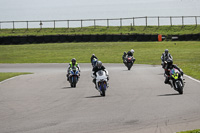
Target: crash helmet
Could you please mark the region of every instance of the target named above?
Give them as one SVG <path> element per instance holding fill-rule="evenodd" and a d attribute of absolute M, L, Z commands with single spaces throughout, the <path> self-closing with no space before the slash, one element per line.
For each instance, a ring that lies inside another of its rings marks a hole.
<path fill-rule="evenodd" d="M 167 64 L 169 67 L 173 65 L 173 60 L 172 59 L 168 59 L 167 62 Z"/>
<path fill-rule="evenodd" d="M 165 49 L 165 54 L 167 55 L 169 51 L 168 49 Z"/>
<path fill-rule="evenodd" d="M 76 64 L 76 59 L 74 57 L 71 61 L 73 66 L 74 65 Z"/>
<path fill-rule="evenodd" d="M 134 50 L 132 48 L 131 51 L 132 55 L 134 52 Z"/>
<path fill-rule="evenodd" d="M 100 69 L 102 66 L 102 62 L 101 61 L 97 61 L 97 67 Z"/>

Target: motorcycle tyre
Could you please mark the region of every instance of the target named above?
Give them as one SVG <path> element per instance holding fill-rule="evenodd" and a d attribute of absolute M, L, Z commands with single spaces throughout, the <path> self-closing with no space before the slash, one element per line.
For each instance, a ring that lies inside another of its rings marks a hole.
<path fill-rule="evenodd" d="M 101 83 L 101 87 L 102 89 L 100 94 L 101 96 L 105 96 L 105 89 L 103 83 Z"/>
<path fill-rule="evenodd" d="M 179 81 L 177 84 L 178 90 L 176 90 L 180 93 L 178 94 L 183 94 L 183 86 L 182 88 Z"/>

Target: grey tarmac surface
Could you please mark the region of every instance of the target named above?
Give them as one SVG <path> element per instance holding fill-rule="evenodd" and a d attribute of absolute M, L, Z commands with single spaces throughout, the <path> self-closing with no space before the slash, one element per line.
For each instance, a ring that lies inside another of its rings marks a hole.
<path fill-rule="evenodd" d="M 3 133 L 173 133 L 179 131 L 195 129 L 200 128 L 200 83 L 185 77 L 186 83 L 184 90 L 184 94 L 180 95 L 168 85 L 164 84 L 163 70 L 161 66 L 145 65 L 134 65 L 130 71 L 122 64 L 103 64 L 109 72 L 110 77 L 109 86 L 110 86 L 106 92 L 106 97 L 100 97 L 99 93 L 94 87 L 91 76 L 91 64 L 80 64 L 81 68 L 81 77 L 76 88 L 70 88 L 70 84 L 66 80 L 66 69 L 69 64 L 0 64 L 0 72 L 32 72 L 35 74 L 24 75 L 18 76 L 2 82 L 0 82 L 0 132 Z"/>

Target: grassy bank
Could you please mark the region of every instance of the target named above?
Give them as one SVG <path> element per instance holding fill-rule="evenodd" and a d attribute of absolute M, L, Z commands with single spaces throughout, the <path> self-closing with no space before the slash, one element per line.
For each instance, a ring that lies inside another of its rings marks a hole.
<path fill-rule="evenodd" d="M 4 73 L 0 72 L 0 82 L 4 80 L 15 76 L 27 74 L 32 74 L 30 73 Z"/>
<path fill-rule="evenodd" d="M 167 47 L 172 55 L 174 59 L 174 63 L 181 67 L 185 73 L 197 79 L 200 79 L 200 42 L 196 42 L 191 42 L 108 42 L 96 43 L 92 42 L 88 43 L 69 43 L 47 44 L 43 44 L 11 45 L 7 45 L 0 46 L 0 63 L 68 63 L 72 58 L 76 58 L 79 63 L 86 63 L 90 62 L 90 58 L 93 53 L 95 53 L 103 63 L 123 63 L 121 58 L 124 51 L 127 51 L 133 48 L 135 51 L 134 55 L 136 59 L 136 64 L 145 64 L 160 65 L 161 61 L 160 58 L 162 53 Z"/>
<path fill-rule="evenodd" d="M 185 131 L 181 132 L 176 132 L 179 133 L 200 133 L 200 129 L 196 129 L 198 130 Z"/>
<path fill-rule="evenodd" d="M 61 34 L 59 35 L 74 34 L 129 34 L 133 33 L 142 34 L 160 34 L 165 35 L 180 34 L 193 34 L 200 33 L 200 25 L 187 25 L 185 26 L 158 26 L 134 26 L 135 27 L 127 26 L 120 27 L 118 26 L 110 26 L 109 28 L 100 26 L 95 27 L 97 28 L 92 27 L 74 28 L 56 28 L 54 29 L 50 28 L 36 29 L 38 28 L 30 29 L 6 29 L 1 29 L 0 32 L 0 36 L 15 36 L 34 35 L 38 36 L 41 35 L 56 35 Z"/>

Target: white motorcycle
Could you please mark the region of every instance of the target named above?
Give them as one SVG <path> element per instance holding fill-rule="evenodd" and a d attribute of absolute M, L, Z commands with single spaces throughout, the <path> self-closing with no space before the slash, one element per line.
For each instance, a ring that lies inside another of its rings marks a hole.
<path fill-rule="evenodd" d="M 109 78 L 108 71 L 107 70 L 103 71 L 104 70 L 100 70 L 95 74 L 98 76 L 95 77 L 93 74 L 92 77 L 95 78 L 96 78 L 96 86 L 97 90 L 99 91 L 101 96 L 105 96 L 107 94 L 105 93 L 108 87 L 108 76 Z"/>

